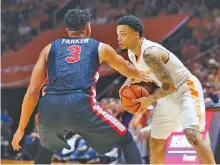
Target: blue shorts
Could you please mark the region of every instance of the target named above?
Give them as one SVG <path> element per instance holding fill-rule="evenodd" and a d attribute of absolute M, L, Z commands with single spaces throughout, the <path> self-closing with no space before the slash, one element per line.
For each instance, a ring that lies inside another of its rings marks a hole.
<path fill-rule="evenodd" d="M 127 130 L 123 124 L 114 117 L 105 111 L 104 112 L 97 103 L 95 98 L 92 94 L 90 95 L 85 92 L 80 91 L 69 94 L 47 94 L 39 100 L 39 112 L 40 134 L 40 141 L 42 146 L 55 152 L 59 151 L 64 148 L 68 148 L 70 147 L 67 143 L 63 137 L 65 130 L 73 131 L 80 135 L 84 140 L 88 142 L 90 146 L 96 150 L 98 154 L 103 154 L 109 151 L 125 134 Z"/>

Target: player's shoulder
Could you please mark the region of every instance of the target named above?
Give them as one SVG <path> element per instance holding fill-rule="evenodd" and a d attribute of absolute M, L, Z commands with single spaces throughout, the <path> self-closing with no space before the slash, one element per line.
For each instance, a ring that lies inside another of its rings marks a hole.
<path fill-rule="evenodd" d="M 172 54 L 172 52 L 171 52 L 166 48 L 159 43 L 155 42 L 154 42 L 150 40 L 145 39 L 143 43 L 144 43 L 143 48 L 143 54 L 145 51 L 158 52 L 165 52 L 169 54 Z"/>
<path fill-rule="evenodd" d="M 66 37 L 59 37 L 61 38 L 57 38 L 51 41 L 51 43 L 50 43 L 53 48 L 56 44 L 57 45 L 66 43 L 68 38 Z"/>
<path fill-rule="evenodd" d="M 64 40 L 69 39 L 66 37 L 61 37 L 54 39 L 52 42 L 52 43 Z"/>
<path fill-rule="evenodd" d="M 89 39 L 88 37 L 89 40 L 97 42 L 102 42 L 98 40 L 90 37 Z"/>
<path fill-rule="evenodd" d="M 151 48 L 149 49 L 158 49 L 156 48 L 161 49 L 167 49 L 160 44 L 156 42 L 149 40 L 148 40 L 144 38 L 143 43 L 143 48 L 145 49 L 149 48 L 147 49 Z"/>

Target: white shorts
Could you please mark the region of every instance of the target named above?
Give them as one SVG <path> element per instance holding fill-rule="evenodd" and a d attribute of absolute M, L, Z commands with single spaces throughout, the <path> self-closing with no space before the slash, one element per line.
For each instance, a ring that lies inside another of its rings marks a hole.
<path fill-rule="evenodd" d="M 153 116 L 152 122 L 151 137 L 158 139 L 167 139 L 170 134 L 176 129 L 181 127 L 183 130 L 187 128 L 195 128 L 200 131 L 203 131 L 205 127 L 205 108 L 203 92 L 202 87 L 198 79 L 194 76 L 190 76 L 190 79 L 179 87 L 177 91 L 157 101 L 157 105 L 154 111 Z"/>

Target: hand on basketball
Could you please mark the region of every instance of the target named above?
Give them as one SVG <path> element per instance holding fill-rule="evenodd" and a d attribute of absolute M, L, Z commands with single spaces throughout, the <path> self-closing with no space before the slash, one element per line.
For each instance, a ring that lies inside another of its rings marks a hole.
<path fill-rule="evenodd" d="M 151 101 L 147 98 L 149 97 L 142 97 L 138 99 L 132 99 L 133 102 L 139 102 L 141 105 L 138 111 L 136 112 L 141 112 L 146 110 L 149 105 L 151 105 Z"/>
<path fill-rule="evenodd" d="M 17 151 L 21 149 L 21 148 L 20 144 L 19 144 L 24 135 L 24 130 L 18 129 L 17 130 L 13 137 L 12 143 L 11 143 L 14 150 Z"/>
<path fill-rule="evenodd" d="M 124 88 L 129 86 L 133 84 L 131 82 L 134 80 L 129 78 L 128 78 L 119 90 L 119 95 L 121 99 L 121 93 Z"/>

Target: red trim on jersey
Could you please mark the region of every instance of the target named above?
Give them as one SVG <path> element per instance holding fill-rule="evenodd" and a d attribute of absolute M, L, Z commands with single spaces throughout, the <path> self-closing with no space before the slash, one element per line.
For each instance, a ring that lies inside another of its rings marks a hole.
<path fill-rule="evenodd" d="M 94 77 L 94 86 L 92 86 L 91 93 L 89 96 L 90 99 L 91 109 L 96 115 L 104 121 L 110 126 L 120 135 L 124 135 L 127 131 L 126 127 L 116 118 L 110 114 L 106 111 L 103 111 L 101 107 L 97 102 L 95 96 L 96 98 L 96 84 L 98 80 L 99 76 L 99 68 Z"/>

